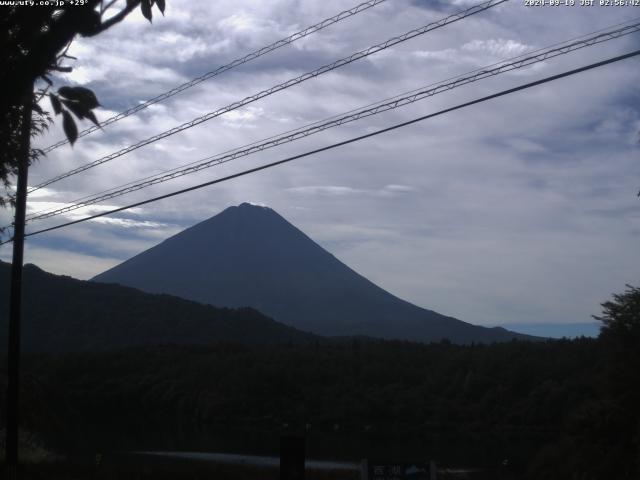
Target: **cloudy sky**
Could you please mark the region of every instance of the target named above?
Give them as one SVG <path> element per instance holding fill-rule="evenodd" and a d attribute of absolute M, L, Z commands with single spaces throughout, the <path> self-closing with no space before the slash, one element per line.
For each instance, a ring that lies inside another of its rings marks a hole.
<path fill-rule="evenodd" d="M 625 283 L 640 285 L 640 201 L 636 195 L 640 187 L 640 87 L 638 62 L 635 58 L 465 109 L 299 161 L 123 213 L 29 238 L 26 259 L 52 272 L 87 279 L 231 205 L 247 201 L 270 206 L 352 268 L 403 299 L 479 325 L 588 322 L 612 292 L 623 291 Z M 216 154 L 460 74 L 640 16 L 640 7 L 526 7 L 521 0 L 512 1 L 276 94 L 32 194 L 28 211 L 35 212 Z M 78 58 L 72 73 L 58 79 L 59 84 L 82 84 L 95 90 L 103 106 L 97 116 L 103 119 L 356 4 L 358 0 L 197 1 L 169 0 L 165 18 L 158 16 L 151 25 L 137 12 L 98 38 L 77 40 L 70 52 Z M 188 90 L 164 102 L 53 152 L 29 172 L 32 185 L 269 87 L 471 5 L 470 1 L 389 0 L 374 8 Z M 322 133 L 57 218 L 28 225 L 33 230 L 199 183 L 358 135 L 562 71 L 639 48 L 640 36 L 636 34 L 479 82 L 407 106 Z M 44 147 L 64 137 L 58 124 L 36 143 Z M 0 258 L 9 259 L 11 249 L 3 245 Z M 0 212 L 3 225 L 10 221 L 10 211 Z"/>

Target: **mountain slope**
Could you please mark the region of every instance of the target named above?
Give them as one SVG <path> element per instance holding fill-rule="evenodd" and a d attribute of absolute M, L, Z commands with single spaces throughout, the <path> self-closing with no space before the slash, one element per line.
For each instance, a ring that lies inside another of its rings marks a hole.
<path fill-rule="evenodd" d="M 303 344 L 314 342 L 318 337 L 281 324 L 252 309 L 233 310 L 217 308 L 166 295 L 153 295 L 126 287 L 82 281 L 68 277 L 49 274 L 32 265 L 26 265 L 24 275 L 24 292 L 23 345 L 26 351 L 46 352 L 106 350 L 125 347 L 163 345 L 211 345 L 217 343 L 234 343 L 246 345 L 274 345 L 290 343 Z M 10 265 L 0 261 L 0 291 L 2 295 L 0 305 L 0 350 L 6 350 Z"/>
<path fill-rule="evenodd" d="M 245 204 L 228 208 L 216 216 L 191 227 L 94 278 L 97 282 L 118 283 L 154 293 L 166 293 L 212 305 L 232 307 L 250 306 L 288 325 L 322 335 L 364 335 L 387 338 L 423 341 L 438 341 L 445 337 L 457 343 L 505 341 L 515 338 L 532 338 L 499 328 L 479 327 L 421 308 L 395 297 L 346 266 L 271 209 Z"/>

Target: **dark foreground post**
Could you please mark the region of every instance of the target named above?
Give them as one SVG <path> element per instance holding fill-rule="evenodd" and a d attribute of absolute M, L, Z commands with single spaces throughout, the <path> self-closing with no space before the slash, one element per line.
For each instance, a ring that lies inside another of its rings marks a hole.
<path fill-rule="evenodd" d="M 20 354 L 20 341 L 22 294 L 22 281 L 27 184 L 30 149 L 31 119 L 33 85 L 29 85 L 26 91 L 21 123 L 21 146 L 19 154 L 15 214 L 13 240 L 13 255 L 12 260 L 9 323 L 8 344 L 8 377 L 7 394 L 6 443 L 5 447 L 7 472 L 7 480 L 15 480 L 18 476 L 18 435 L 19 413 L 19 376 Z"/>
<path fill-rule="evenodd" d="M 283 436 L 280 442 L 280 480 L 304 480 L 305 476 L 305 437 Z"/>

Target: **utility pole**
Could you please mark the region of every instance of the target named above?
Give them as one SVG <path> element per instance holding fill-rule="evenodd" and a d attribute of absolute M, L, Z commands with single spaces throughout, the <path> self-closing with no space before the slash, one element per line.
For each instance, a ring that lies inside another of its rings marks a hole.
<path fill-rule="evenodd" d="M 18 479 L 19 386 L 20 362 L 20 343 L 22 304 L 22 282 L 27 185 L 30 150 L 31 122 L 33 95 L 33 82 L 26 88 L 21 120 L 20 145 L 19 155 L 13 241 L 13 255 L 12 259 L 10 301 L 8 345 L 8 384 L 7 389 L 6 452 L 7 479 L 12 480 Z"/>

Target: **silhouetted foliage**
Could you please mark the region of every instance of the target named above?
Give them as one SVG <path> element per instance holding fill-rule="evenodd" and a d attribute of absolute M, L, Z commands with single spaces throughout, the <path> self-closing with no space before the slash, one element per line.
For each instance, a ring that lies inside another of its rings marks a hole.
<path fill-rule="evenodd" d="M 83 87 L 60 87 L 55 94 L 50 91 L 52 85 L 51 74 L 55 72 L 70 72 L 73 68 L 63 64 L 66 60 L 74 58 L 67 55 L 68 48 L 76 35 L 91 37 L 97 35 L 123 20 L 131 12 L 140 6 L 144 15 L 151 21 L 153 4 L 164 14 L 165 2 L 156 0 L 126 0 L 117 13 L 113 13 L 120 3 L 116 0 L 86 0 L 82 2 L 65 2 L 60 6 L 55 6 L 56 2 L 45 2 L 51 5 L 24 5 L 4 6 L 0 7 L 0 57 L 3 61 L 0 77 L 3 92 L 0 98 L 0 140 L 3 146 L 0 152 L 0 180 L 6 189 L 10 186 L 11 178 L 16 175 L 20 148 L 21 119 L 24 108 L 32 109 L 33 118 L 31 133 L 36 136 L 51 125 L 52 117 L 38 103 L 45 95 L 50 97 L 54 114 L 62 116 L 64 133 L 72 144 L 77 137 L 77 127 L 73 116 L 79 119 L 87 119 L 97 124 L 97 119 L 93 111 L 99 104 L 93 92 Z M 0 197 L 0 208 L 13 199 L 9 192 Z M 31 150 L 30 162 L 42 157 L 43 151 Z M 31 91 L 35 83 L 36 89 Z"/>
<path fill-rule="evenodd" d="M 567 419 L 567 431 L 561 441 L 549 445 L 534 466 L 539 478 L 578 478 L 586 480 L 610 479 L 637 479 L 640 473 L 640 385 L 638 381 L 640 369 L 640 289 L 628 285 L 625 293 L 613 295 L 613 300 L 602 303 L 603 311 L 602 316 L 593 316 L 603 323 L 598 341 L 600 359 L 592 377 L 595 392 L 578 403 L 574 411 Z"/>
<path fill-rule="evenodd" d="M 361 340 L 340 345 L 321 345 L 317 347 L 249 347 L 226 345 L 207 347 L 159 347 L 90 354 L 31 356 L 25 360 L 25 427 L 40 434 L 50 448 L 107 451 L 115 449 L 163 449 L 252 451 L 273 449 L 281 432 L 305 432 L 310 442 L 310 455 L 356 459 L 369 456 L 414 459 L 427 455 L 445 465 L 468 465 L 494 468 L 507 458 L 512 472 L 522 474 L 529 468 L 547 473 L 539 478 L 575 478 L 561 475 L 568 467 L 578 472 L 600 467 L 605 454 L 601 452 L 595 464 L 593 455 L 600 443 L 575 439 L 575 413 L 598 398 L 599 365 L 604 357 L 600 342 L 589 339 L 535 343 L 513 342 L 500 344 L 468 346 Z M 619 453 L 610 448 L 606 456 Z M 601 417 L 590 417 L 591 425 Z M 569 450 L 565 445 L 580 446 Z"/>
<path fill-rule="evenodd" d="M 28 291 L 40 291 L 38 301 L 26 299 L 28 313 L 43 336 L 34 340 L 26 330 L 25 341 L 58 351 L 74 349 L 77 353 L 31 354 L 24 359 L 23 426 L 45 447 L 53 451 L 91 453 L 118 450 L 180 450 L 276 453 L 279 434 L 306 434 L 311 457 L 357 459 L 365 457 L 404 460 L 435 458 L 441 465 L 482 467 L 493 473 L 508 459 L 503 478 L 553 479 L 632 479 L 638 476 L 638 340 L 627 341 L 637 326 L 637 289 L 632 288 L 604 304 L 605 327 L 599 339 L 584 338 L 530 343 L 519 341 L 461 346 L 444 341 L 427 345 L 360 338 L 329 339 L 305 334 L 275 323 L 255 311 L 218 309 L 164 295 L 152 295 L 116 285 L 93 284 L 63 277 L 45 289 L 48 274 L 32 267 L 27 269 Z M 56 313 L 65 323 L 46 325 L 47 314 L 71 304 L 55 300 L 73 295 L 76 307 Z M 137 347 L 113 350 L 126 344 Z"/>
<path fill-rule="evenodd" d="M 620 452 L 621 457 L 619 474 L 632 478 L 640 477 L 640 326 L 640 288 L 627 285 L 626 291 L 621 294 L 613 294 L 613 300 L 602 303 L 603 311 L 602 316 L 594 317 L 603 322 L 600 336 L 606 355 L 605 379 L 602 386 L 606 389 L 606 411 L 612 422 L 603 426 L 609 431 L 615 430 L 615 435 L 610 435 L 612 442 Z"/>
<path fill-rule="evenodd" d="M 30 431 L 40 432 L 53 448 L 134 449 L 224 449 L 206 436 L 233 438 L 245 432 L 264 432 L 306 431 L 311 440 L 333 435 L 344 444 L 330 449 L 325 445 L 316 447 L 326 455 L 356 458 L 374 454 L 413 458 L 428 454 L 446 464 L 495 466 L 508 457 L 513 468 L 522 471 L 542 447 L 563 435 L 563 424 L 584 398 L 593 398 L 595 387 L 592 382 L 599 357 L 599 345 L 591 339 L 568 342 L 529 343 L 517 342 L 486 346 L 424 345 L 401 342 L 358 341 L 358 345 L 323 345 L 316 349 L 297 346 L 286 348 L 233 346 L 148 348 L 107 353 L 31 356 L 25 361 L 26 377 L 32 380 L 25 383 L 25 422 Z M 239 450 L 253 448 L 247 444 L 235 446 Z"/>
<path fill-rule="evenodd" d="M 608 301 L 602 304 L 603 312 L 602 316 L 595 316 L 593 317 L 603 323 L 601 334 L 603 338 L 618 344 L 625 343 L 636 346 L 640 340 L 640 289 L 627 284 L 627 289 L 623 294 L 613 294 L 613 301 Z"/>

